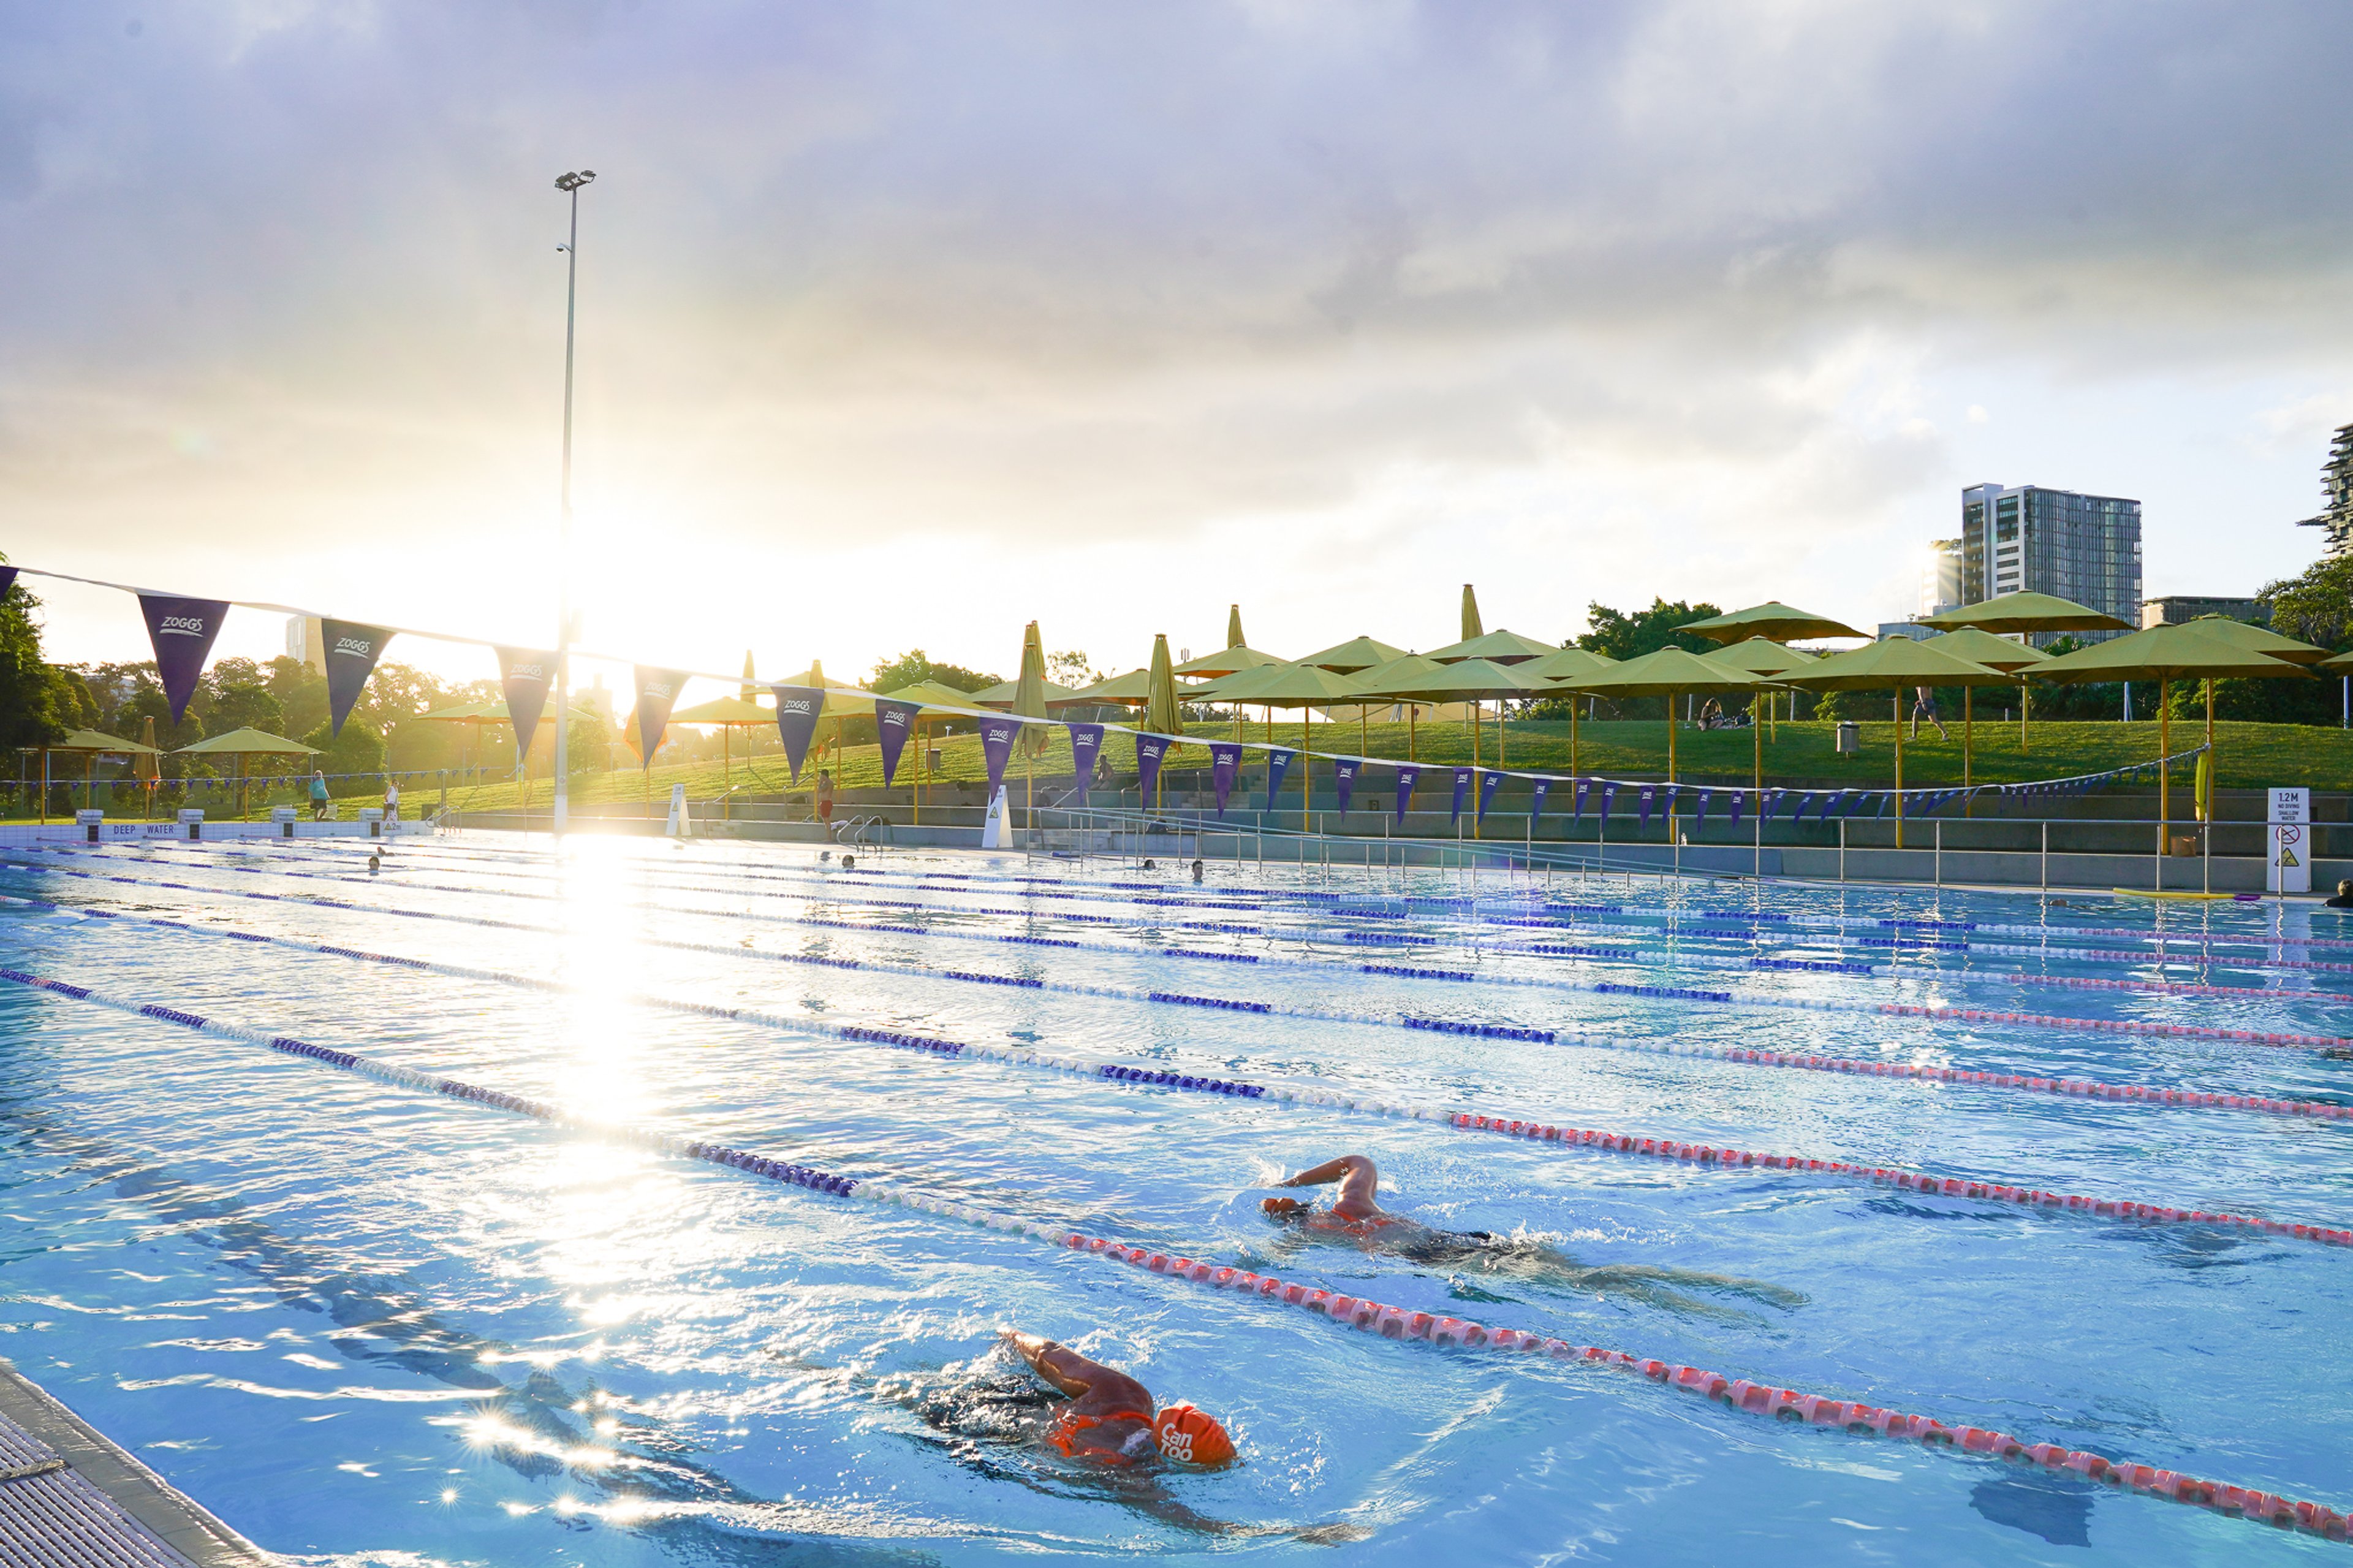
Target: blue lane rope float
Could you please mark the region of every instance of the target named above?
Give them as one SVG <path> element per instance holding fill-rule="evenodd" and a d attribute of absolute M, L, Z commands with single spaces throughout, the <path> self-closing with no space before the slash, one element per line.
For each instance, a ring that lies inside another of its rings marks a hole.
<path fill-rule="evenodd" d="M 991 1211 L 891 1182 L 850 1177 L 722 1145 L 657 1132 L 575 1121 L 552 1105 L 454 1079 L 438 1079 L 367 1057 L 5 968 L 0 979 L 252 1044 L 395 1085 L 492 1108 L 832 1196 L 903 1207 L 1261 1300 L 1299 1307 L 1382 1338 L 1438 1347 L 1483 1348 L 1623 1369 L 1742 1411 L 2042 1467 L 2262 1523 L 2342 1541 L 2348 1531 L 2346 1517 L 2321 1505 L 2250 1489 L 2212 1483 L 2147 1465 L 2123 1464 L 2052 1444 L 2030 1445 L 2002 1433 L 1970 1426 L 1952 1427 L 1933 1420 L 1609 1350 L 1401 1308 L 1113 1240 Z"/>
<path fill-rule="evenodd" d="M 1455 971 L 1408 971 L 1407 966 L 1367 964 L 1336 965 L 1325 960 L 1271 955 L 1228 955 L 1190 949 L 1164 948 L 1162 956 L 1251 963 L 1324 973 L 1346 972 L 1475 982 L 1479 984 L 1600 995 L 1623 994 L 1735 1007 L 1890 1016 L 2167 1038 L 2211 1040 L 2284 1048 L 2353 1050 L 2353 1038 L 2282 1031 L 2230 1030 L 2213 1026 L 2023 1013 L 2003 1010 L 1923 1005 L 1828 997 L 1722 992 L 1672 986 L 1630 988 L 1618 983 Z M 1147 993 L 1059 982 L 1029 983 L 920 966 L 865 961 L 863 967 L 919 977 L 959 979 L 1107 997 L 1150 1000 Z M 872 929 L 867 922 L 834 921 L 813 917 L 649 905 L 659 912 L 859 932 Z M 559 895 L 496 888 L 483 889 L 408 883 L 418 889 L 560 903 Z M 99 878 L 219 896 L 242 891 L 138 879 Z M 925 930 L 923 936 L 1001 943 L 1009 940 L 1002 934 Z M 1379 1015 L 1324 1012 L 1300 1014 L 1326 1021 L 1394 1023 Z M 1082 949 L 1134 957 L 1136 950 L 1113 943 L 1083 942 Z M 97 875 L 54 867 L 67 875 Z"/>
<path fill-rule="evenodd" d="M 1550 1124 L 1530 1116 L 1514 1119 L 1153 1069 L 859 1026 L 822 1025 L 758 1009 L 700 1003 L 644 993 L 627 993 L 612 999 L 650 1009 L 750 1024 L 780 1031 L 1050 1070 L 1077 1077 L 1426 1121 L 1556 1142 L 1702 1164 L 1800 1171 L 1909 1189 L 2121 1218 L 2218 1226 L 2353 1247 L 2353 1231 L 2171 1205 L 2051 1193 L 1976 1178 L 1937 1176 L 1844 1161 L 1774 1154 Z M 148 916 L 121 915 L 123 921 L 184 934 L 232 936 L 279 947 L 555 994 L 593 994 L 593 988 L 554 980 L 256 933 L 229 933 Z M 1519 1031 L 1409 1017 L 1406 1027 L 1532 1040 L 1546 1040 L 1546 1031 Z"/>

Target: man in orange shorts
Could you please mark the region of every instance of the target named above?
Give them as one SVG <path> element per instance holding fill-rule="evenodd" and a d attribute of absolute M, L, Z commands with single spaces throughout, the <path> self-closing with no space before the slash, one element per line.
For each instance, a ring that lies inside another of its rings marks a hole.
<path fill-rule="evenodd" d="M 1001 1339 L 1042 1379 L 1070 1397 L 1045 1431 L 1044 1441 L 1066 1456 L 1103 1465 L 1129 1465 L 1153 1455 L 1208 1468 L 1229 1463 L 1236 1456 L 1230 1437 L 1219 1424 L 1190 1405 L 1179 1402 L 1157 1412 L 1150 1391 L 1135 1379 L 1042 1337 L 1005 1329 Z"/>

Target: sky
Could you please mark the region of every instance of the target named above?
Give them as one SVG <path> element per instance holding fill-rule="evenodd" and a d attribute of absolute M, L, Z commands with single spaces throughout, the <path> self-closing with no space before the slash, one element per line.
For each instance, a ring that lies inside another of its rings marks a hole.
<path fill-rule="evenodd" d="M 1867 626 L 1915 611 L 1927 542 L 1955 533 L 1964 485 L 2031 482 L 2142 500 L 2147 593 L 2247 594 L 2310 563 L 2328 431 L 2353 419 L 2353 9 L 2338 5 L 1401 2 L 447 4 L 0 4 L 0 551 L 26 566 L 543 647 L 556 625 L 566 216 L 554 176 L 583 166 L 572 574 L 586 647 L 675 668 L 859 674 L 903 649 L 1011 675 L 1026 620 L 1106 672 L 1220 644 L 1233 602 L 1255 647 L 1292 657 L 1362 633 L 1419 649 L 1454 639 L 1461 584 L 1475 583 L 1487 624 L 1556 641 L 1584 629 L 1588 604 L 1783 599 Z M 145 658 L 133 603 L 104 590 L 39 584 L 55 659 Z M 387 655 L 464 679 L 492 673 L 480 649 L 406 637 Z M 283 616 L 234 615 L 220 652 L 280 652 Z"/>

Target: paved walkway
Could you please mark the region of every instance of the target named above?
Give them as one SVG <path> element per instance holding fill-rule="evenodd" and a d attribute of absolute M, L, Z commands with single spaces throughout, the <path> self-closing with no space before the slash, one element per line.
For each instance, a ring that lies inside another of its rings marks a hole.
<path fill-rule="evenodd" d="M 255 1547 L 0 1360 L 0 1568 L 267 1568 L 278 1561 Z"/>

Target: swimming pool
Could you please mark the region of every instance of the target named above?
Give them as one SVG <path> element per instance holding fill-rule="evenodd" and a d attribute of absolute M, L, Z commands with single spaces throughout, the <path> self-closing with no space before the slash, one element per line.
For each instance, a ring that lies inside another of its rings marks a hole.
<path fill-rule="evenodd" d="M 401 843 L 373 878 L 355 845 L 178 845 L 15 854 L 1 862 L 0 965 L 550 1104 L 574 1120 L 558 1126 L 22 984 L 0 984 L 6 1072 L 6 1354 L 259 1544 L 311 1561 L 364 1563 L 911 1561 L 1236 1550 L 1356 1562 L 2282 1561 L 2341 1546 L 2042 1468 L 1744 1412 L 1588 1359 L 1388 1341 L 1269 1297 L 1155 1273 L 1047 1239 L 1075 1233 L 1365 1300 L 2344 1507 L 2348 1247 L 2240 1224 L 2068 1209 L 2043 1194 L 2337 1226 L 2349 1218 L 2344 1117 L 2353 932 L 2306 909 L 1905 890 L 1211 865 L 1198 887 L 1180 868 L 941 853 L 832 862 L 795 847 L 474 836 Z M 991 1347 L 999 1323 L 1058 1336 L 1229 1421 L 1245 1462 L 1225 1474 L 1108 1479 L 997 1436 L 1034 1417 Z M 1256 1210 L 1266 1180 L 1350 1149 L 1380 1162 L 1386 1203 L 1437 1226 L 1550 1244 L 1588 1266 L 1649 1265 L 1765 1281 L 1772 1293 L 1372 1255 L 1277 1231 Z M 910 1202 L 867 1202 L 595 1131 L 596 1122 L 754 1152 Z M 1455 1126 L 1459 1114 L 1582 1131 L 1576 1142 Z M 991 1230 L 934 1211 L 944 1204 L 1036 1226 Z M 1922 1177 L 2000 1184 L 2005 1196 L 1928 1190 Z"/>

